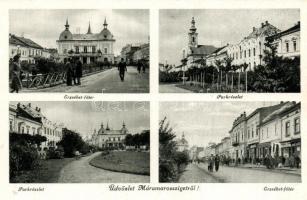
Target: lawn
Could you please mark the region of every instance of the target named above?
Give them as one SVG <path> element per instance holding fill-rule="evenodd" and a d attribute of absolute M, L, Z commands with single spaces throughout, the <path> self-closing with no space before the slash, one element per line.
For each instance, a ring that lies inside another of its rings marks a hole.
<path fill-rule="evenodd" d="M 90 163 L 93 166 L 108 170 L 126 173 L 140 174 L 145 175 L 149 175 L 150 173 L 150 154 L 147 152 L 122 151 L 121 151 L 113 151 L 115 152 L 111 152 L 108 154 L 101 154 L 91 160 Z"/>
<path fill-rule="evenodd" d="M 11 183 L 56 183 L 58 180 L 60 173 L 61 169 L 67 164 L 76 159 L 74 158 L 65 158 L 63 159 L 56 159 L 42 160 L 41 159 L 39 168 L 34 170 L 28 171 L 24 171 L 19 175 L 15 177 L 11 181 Z"/>

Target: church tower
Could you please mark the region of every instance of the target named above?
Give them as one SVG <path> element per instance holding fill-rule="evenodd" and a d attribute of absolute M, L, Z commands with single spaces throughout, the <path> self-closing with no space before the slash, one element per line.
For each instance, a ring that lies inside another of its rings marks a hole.
<path fill-rule="evenodd" d="M 197 47 L 198 45 L 198 33 L 195 31 L 197 30 L 195 26 L 195 22 L 194 17 L 192 17 L 191 26 L 189 30 L 190 30 L 188 34 L 189 36 L 189 42 L 188 46 L 191 47 Z"/>

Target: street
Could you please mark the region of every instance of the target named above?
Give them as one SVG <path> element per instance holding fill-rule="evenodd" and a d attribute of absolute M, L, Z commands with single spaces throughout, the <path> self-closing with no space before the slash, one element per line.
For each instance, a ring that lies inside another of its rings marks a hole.
<path fill-rule="evenodd" d="M 176 88 L 176 84 L 160 84 L 159 87 L 159 92 L 162 93 L 193 93 L 192 91 L 177 87 Z"/>
<path fill-rule="evenodd" d="M 124 82 L 121 81 L 119 75 L 117 68 L 113 68 L 99 73 L 83 77 L 82 77 L 80 86 L 66 86 L 66 84 L 63 84 L 53 87 L 34 90 L 30 90 L 26 89 L 20 92 L 51 92 L 82 93 L 149 93 L 149 75 L 148 70 L 144 73 L 138 74 L 137 69 L 131 66 L 128 66 Z"/>
<path fill-rule="evenodd" d="M 60 177 L 58 181 L 60 183 L 141 183 L 150 182 L 150 176 L 138 175 L 131 174 L 125 173 L 114 172 L 94 167 L 89 164 L 89 161 L 93 158 L 99 155 L 102 152 L 97 152 L 89 156 L 80 158 L 80 159 L 72 162 L 65 166 L 60 173 Z"/>
<path fill-rule="evenodd" d="M 199 163 L 201 164 L 190 164 L 180 178 L 178 182 L 195 183 L 200 183 L 198 182 L 209 183 L 221 182 L 230 183 L 297 183 L 301 182 L 301 176 L 299 175 L 286 173 L 282 172 L 270 171 L 256 169 L 252 169 L 235 167 L 231 167 L 221 166 L 218 172 L 208 172 L 207 168 L 207 164 Z"/>

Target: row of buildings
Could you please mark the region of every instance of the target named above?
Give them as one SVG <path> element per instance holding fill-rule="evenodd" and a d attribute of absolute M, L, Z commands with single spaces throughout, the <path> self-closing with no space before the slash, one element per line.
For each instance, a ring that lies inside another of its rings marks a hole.
<path fill-rule="evenodd" d="M 149 61 L 149 42 L 144 44 L 128 44 L 122 48 L 120 56 L 116 57 L 114 54 L 114 50 L 115 38 L 111 31 L 109 30 L 107 20 L 104 20 L 103 27 L 101 31 L 97 33 L 93 33 L 89 22 L 87 33 L 71 33 L 68 18 L 64 26 L 65 28 L 60 34 L 58 40 L 56 40 L 57 46 L 57 50 L 44 48 L 32 40 L 24 37 L 20 37 L 12 34 L 9 35 L 9 42 L 10 58 L 13 58 L 17 54 L 21 54 L 21 61 L 26 61 L 29 63 L 35 63 L 35 57 L 51 58 L 56 57 L 56 61 L 63 62 L 64 58 L 70 57 L 79 59 L 83 63 L 89 64 L 96 62 L 101 62 L 113 64 L 119 63 L 121 58 L 124 58 L 128 64 L 132 64 L 136 63 L 140 60 L 145 61 L 148 65 Z"/>
<path fill-rule="evenodd" d="M 26 105 L 19 103 L 17 105 L 9 104 L 9 132 L 22 134 L 37 135 L 45 136 L 47 140 L 41 144 L 41 148 L 45 148 L 54 147 L 55 149 L 57 142 L 61 141 L 62 135 L 62 131 L 64 127 L 63 124 L 57 124 L 51 121 L 46 117 L 42 114 L 41 109 L 37 107 L 33 107 L 30 103 Z"/>
<path fill-rule="evenodd" d="M 149 54 L 150 50 L 149 45 L 149 40 L 148 43 L 136 44 L 128 44 L 122 48 L 119 58 L 123 58 L 127 63 L 128 64 L 132 64 L 132 65 L 137 63 L 140 61 L 145 62 L 145 64 L 149 64 Z M 119 62 L 121 60 L 118 60 L 118 61 Z"/>
<path fill-rule="evenodd" d="M 35 58 L 39 57 L 50 58 L 55 57 L 57 53 L 57 49 L 48 49 L 43 47 L 32 40 L 28 38 L 22 37 L 17 36 L 13 34 L 9 34 L 9 58 L 12 59 L 15 55 L 19 54 L 20 56 L 20 60 L 29 63 L 34 64 L 35 62 Z"/>
<path fill-rule="evenodd" d="M 230 158 L 234 161 L 242 163 L 250 162 L 253 163 L 261 163 L 266 156 L 270 155 L 275 158 L 278 157 L 283 157 L 285 161 L 291 156 L 296 156 L 301 157 L 301 132 L 300 125 L 301 103 L 291 102 L 282 102 L 272 106 L 258 108 L 248 115 L 244 112 L 235 119 L 228 135 L 218 143 L 209 143 L 202 153 L 198 154 L 198 158 L 209 157 L 211 154 L 216 155 L 216 154 Z"/>
<path fill-rule="evenodd" d="M 289 58 L 300 57 L 300 22 L 287 29 L 282 31 L 267 21 L 263 22 L 259 27 L 252 27 L 250 34 L 242 38 L 242 40 L 236 44 L 228 44 L 219 48 L 211 45 L 200 45 L 198 42 L 198 34 L 194 18 L 192 17 L 191 26 L 188 33 L 189 42 L 187 48 L 183 49 L 182 54 L 183 56 L 181 62 L 183 63 L 172 70 L 177 71 L 185 71 L 191 67 L 200 67 L 204 62 L 208 66 L 216 66 L 216 62 L 219 61 L 225 65 L 225 58 L 231 58 L 232 60 L 231 64 L 239 66 L 242 65 L 246 65 L 248 70 L 252 70 L 255 66 L 264 64 L 264 53 L 267 48 L 266 43 L 270 43 L 277 48 L 277 55 L 280 56 Z"/>

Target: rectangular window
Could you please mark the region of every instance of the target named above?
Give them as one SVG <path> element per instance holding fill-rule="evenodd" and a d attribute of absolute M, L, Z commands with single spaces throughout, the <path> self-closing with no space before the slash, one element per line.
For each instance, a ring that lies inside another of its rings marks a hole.
<path fill-rule="evenodd" d="M 75 48 L 75 52 L 78 53 L 79 53 L 79 46 L 76 46 Z"/>
<path fill-rule="evenodd" d="M 244 50 L 244 58 L 246 58 L 246 50 Z"/>
<path fill-rule="evenodd" d="M 296 51 L 297 49 L 297 45 L 296 41 L 293 41 L 293 50 Z"/>
<path fill-rule="evenodd" d="M 107 54 L 107 48 L 104 48 L 104 53 Z"/>
<path fill-rule="evenodd" d="M 295 120 L 294 118 L 294 133 L 296 134 L 300 133 L 300 118 L 296 118 Z"/>
<path fill-rule="evenodd" d="M 286 122 L 285 127 L 285 133 L 286 137 L 290 136 L 290 122 L 288 122 L 290 121 Z"/>
<path fill-rule="evenodd" d="M 96 51 L 96 47 L 94 46 L 92 46 L 92 52 L 95 53 Z"/>
<path fill-rule="evenodd" d="M 13 131 L 13 121 L 10 121 L 10 131 Z"/>
<path fill-rule="evenodd" d="M 250 58 L 251 56 L 251 50 L 249 48 L 248 52 Z"/>
<path fill-rule="evenodd" d="M 84 53 L 87 53 L 87 46 L 84 46 Z"/>
<path fill-rule="evenodd" d="M 289 43 L 287 41 L 286 46 L 286 52 L 289 52 Z"/>
<path fill-rule="evenodd" d="M 253 56 L 256 56 L 256 50 L 257 49 L 253 48 Z"/>

